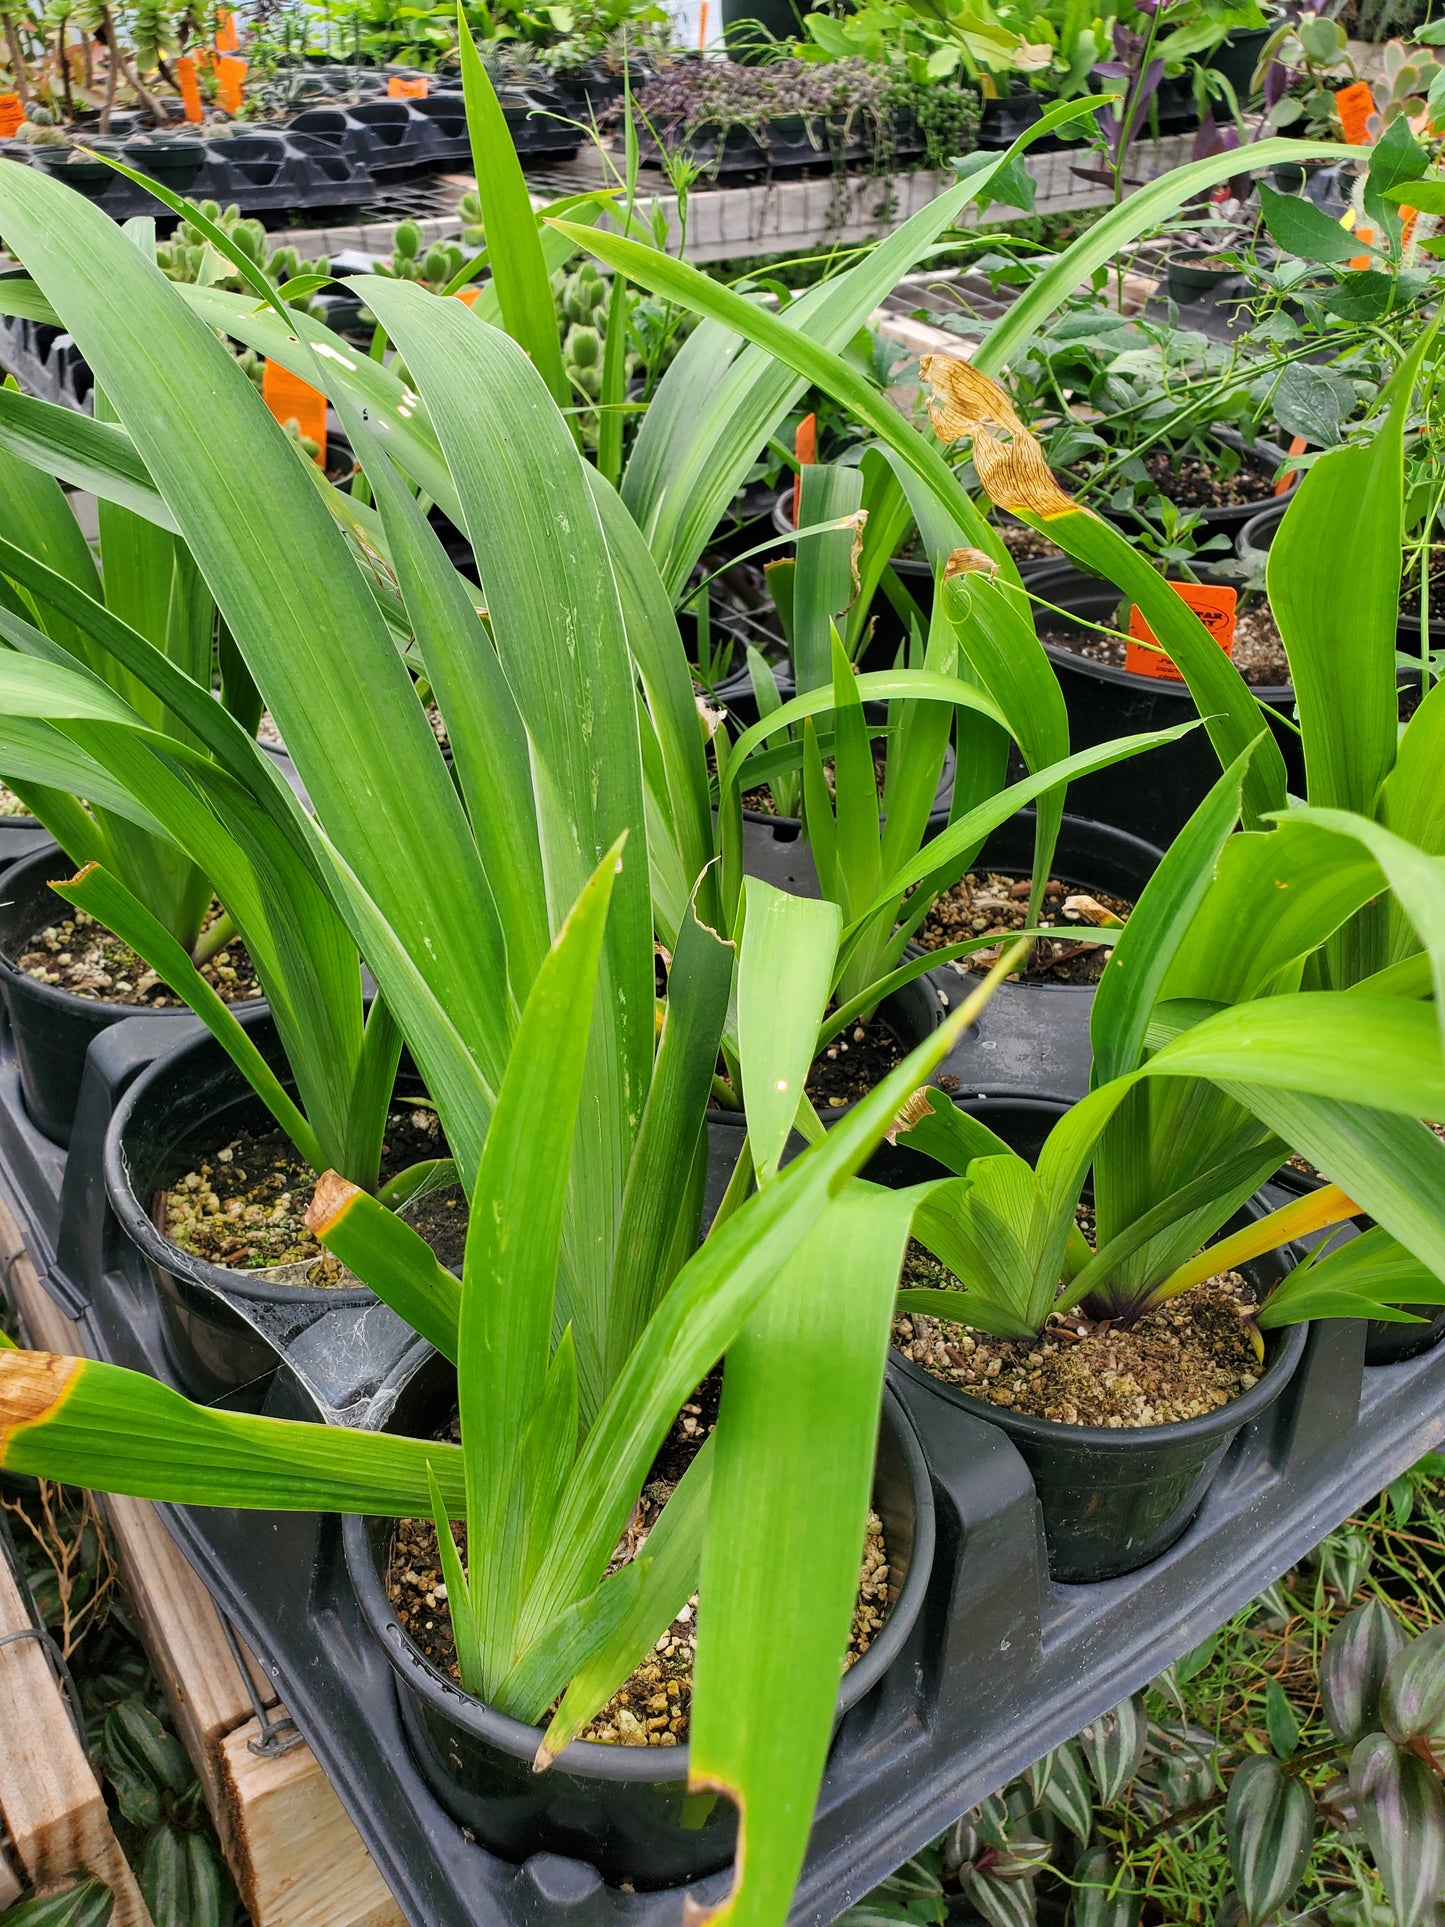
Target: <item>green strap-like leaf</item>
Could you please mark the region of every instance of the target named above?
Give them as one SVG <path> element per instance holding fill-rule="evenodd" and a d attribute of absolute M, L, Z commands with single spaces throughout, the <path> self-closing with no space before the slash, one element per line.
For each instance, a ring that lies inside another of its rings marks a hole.
<path fill-rule="evenodd" d="M 455 1445 L 228 1412 L 197 1405 L 145 1374 L 91 1361 L 11 1350 L 0 1354 L 0 1468 L 106 1492 L 177 1503 L 290 1511 L 330 1511 L 402 1517 L 430 1515 L 429 1460 L 450 1516 L 460 1516 L 463 1501 L 462 1454 Z"/>
<path fill-rule="evenodd" d="M 745 922 L 738 967 L 737 1033 L 749 1132 L 759 1181 L 765 1185 L 774 1178 L 804 1092 L 814 1044 L 832 986 L 834 955 L 842 919 L 836 904 L 794 896 L 753 877 L 745 882 Z"/>
<path fill-rule="evenodd" d="M 738 1927 L 782 1922 L 800 1869 L 833 1728 L 840 1671 L 856 1601 L 892 1308 L 916 1194 L 848 1187 L 833 1201 L 817 1229 L 830 1256 L 828 1290 L 820 1293 L 812 1241 L 783 1266 L 729 1348 L 702 1566 L 689 1787 L 728 1794 L 739 1810 L 739 1845 L 733 1889 L 716 1916 Z"/>
<path fill-rule="evenodd" d="M 313 1228 L 318 1240 L 416 1331 L 450 1360 L 457 1360 L 461 1289 L 455 1277 L 440 1262 L 424 1238 L 374 1197 L 354 1187 L 338 1196 L 326 1179 L 313 1203 Z"/>

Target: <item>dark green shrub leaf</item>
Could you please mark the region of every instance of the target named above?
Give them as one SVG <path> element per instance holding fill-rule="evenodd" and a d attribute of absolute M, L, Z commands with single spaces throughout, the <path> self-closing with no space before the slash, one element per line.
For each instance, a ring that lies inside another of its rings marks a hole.
<path fill-rule="evenodd" d="M 961 1878 L 962 1892 L 991 1927 L 1036 1927 L 1037 1915 L 1036 1890 L 1032 1882 L 1027 1880 L 996 1880 L 969 1867 Z"/>
<path fill-rule="evenodd" d="M 1434 1927 L 1440 1893 L 1445 1892 L 1445 1804 L 1438 1781 L 1420 1758 L 1396 1746 L 1386 1735 L 1375 1733 L 1360 1741 L 1351 1755 L 1350 1781 L 1360 1823 L 1399 1927 Z"/>
<path fill-rule="evenodd" d="M 1274 393 L 1274 415 L 1281 428 L 1314 444 L 1329 447 L 1339 442 L 1341 418 L 1354 406 L 1354 390 L 1350 384 L 1320 368 L 1302 363 L 1291 363 L 1284 371 Z"/>
<path fill-rule="evenodd" d="M 190 1927 L 229 1927 L 235 1911 L 235 1889 L 229 1873 L 211 1837 L 199 1830 L 185 1834 L 191 1906 Z M 940 1912 L 912 1913 L 909 1918 L 921 1923 L 941 1921 L 944 1915 Z M 936 1874 L 933 1878 L 933 1889 L 942 1892 Z M 916 1864 L 910 1861 L 899 1874 L 907 1873 Z"/>
<path fill-rule="evenodd" d="M 1080 1857 L 1073 1872 L 1072 1927 L 1136 1927 L 1141 1908 L 1141 1896 L 1131 1877 L 1119 1869 L 1110 1851 L 1104 1847 L 1096 1847 Z"/>
<path fill-rule="evenodd" d="M 1029 1773 L 1036 1800 L 1082 1842 L 1089 1840 L 1093 1823 L 1093 1788 L 1082 1752 L 1077 1742 L 1069 1741 L 1044 1757 Z"/>
<path fill-rule="evenodd" d="M 1407 1635 L 1387 1606 L 1374 1599 L 1353 1612 L 1334 1629 L 1325 1644 L 1320 1660 L 1319 1679 L 1323 1714 L 1335 1737 L 1352 1746 L 1380 1724 L 1380 1694 L 1389 1666 L 1407 1645 Z"/>
<path fill-rule="evenodd" d="M 1226 1836 L 1231 1867 L 1246 1921 L 1255 1927 L 1289 1899 L 1299 1885 L 1309 1858 L 1316 1814 L 1309 1793 L 1299 1780 L 1285 1774 L 1272 1756 L 1256 1755 L 1242 1763 L 1233 1776 L 1226 1806 Z"/>
<path fill-rule="evenodd" d="M 107 1927 L 113 1912 L 113 1899 L 109 1890 L 96 1880 L 89 1879 L 65 1893 L 22 1901 L 0 1916 L 0 1927 Z"/>
<path fill-rule="evenodd" d="M 192 1927 L 190 1867 L 185 1835 L 168 1821 L 153 1829 L 146 1843 L 140 1879 L 145 1899 L 156 1927 Z"/>
<path fill-rule="evenodd" d="M 1218 1645 L 1218 1633 L 1213 1633 L 1179 1660 L 1173 1669 L 1176 1679 L 1182 1684 L 1186 1684 L 1197 1676 L 1211 1662 Z"/>
<path fill-rule="evenodd" d="M 1279 193 L 1262 181 L 1257 186 L 1267 230 L 1274 241 L 1287 252 L 1316 263 L 1343 262 L 1362 252 L 1361 246 L 1340 224 L 1307 200 Z"/>
<path fill-rule="evenodd" d="M 1147 1735 L 1147 1721 L 1141 1699 L 1131 1698 L 1090 1724 L 1078 1736 L 1091 1768 L 1101 1803 L 1106 1806 L 1113 1804 L 1132 1780 L 1142 1759 Z"/>
<path fill-rule="evenodd" d="M 108 1744 L 117 1752 L 123 1754 L 134 1768 L 145 1773 L 159 1790 L 180 1793 L 189 1787 L 194 1777 L 187 1756 L 175 1737 L 136 1695 L 118 1703 L 107 1718 L 106 1728 Z"/>
<path fill-rule="evenodd" d="M 1413 1639 L 1390 1659 L 1379 1698 L 1380 1722 L 1391 1739 L 1427 1758 L 1437 1771 L 1445 1771 L 1445 1625 L 1439 1625 Z"/>
<path fill-rule="evenodd" d="M 1295 1712 L 1277 1679 L 1270 1677 L 1266 1691 L 1266 1727 L 1272 1747 L 1279 1758 L 1287 1760 L 1292 1756 L 1298 1744 L 1300 1728 Z"/>

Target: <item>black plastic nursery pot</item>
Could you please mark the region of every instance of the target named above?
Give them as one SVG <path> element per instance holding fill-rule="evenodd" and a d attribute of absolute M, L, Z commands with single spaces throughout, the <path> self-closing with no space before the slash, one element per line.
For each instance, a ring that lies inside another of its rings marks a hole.
<path fill-rule="evenodd" d="M 1243 525 L 1237 538 L 1241 560 L 1258 567 L 1267 556 L 1283 519 L 1288 504 L 1278 503 L 1263 509 Z M 1400 610 L 1397 614 L 1397 640 L 1399 648 L 1406 653 L 1419 650 L 1421 634 L 1420 617 L 1416 614 Z M 1400 681 L 1418 680 L 1419 672 L 1401 671 Z"/>
<path fill-rule="evenodd" d="M 1205 298 L 1236 277 L 1236 270 L 1217 265 L 1213 252 L 1201 250 L 1196 252 L 1183 251 L 1170 255 L 1167 261 L 1167 285 L 1170 298 L 1182 305 L 1188 305 Z"/>
<path fill-rule="evenodd" d="M 687 1793 L 689 1750 L 574 1742 L 543 1775 L 534 1770 L 539 1730 L 496 1712 L 438 1672 L 403 1632 L 385 1592 L 384 1573 L 393 1531 L 390 1520 L 348 1518 L 343 1527 L 347 1568 L 368 1627 L 390 1662 L 410 1751 L 424 1778 L 451 1816 L 487 1848 L 512 1863 L 542 1852 L 586 1857 L 609 1884 L 627 1883 L 639 1891 L 675 1886 L 722 1869 L 732 1860 L 736 1840 L 736 1812 L 726 1797 Z M 843 1678 L 837 1705 L 839 1718 L 878 1684 L 903 1649 L 927 1593 L 936 1537 L 933 1498 L 923 1454 L 911 1423 L 895 1396 L 885 1393 L 872 1500 L 882 1522 L 890 1572 L 890 1611 L 877 1639 Z M 455 1408 L 455 1370 L 427 1347 L 411 1352 L 374 1407 L 380 1415 L 396 1397 L 385 1429 L 417 1437 L 435 1436 Z"/>
<path fill-rule="evenodd" d="M 988 150 L 1004 150 L 1042 118 L 1045 102 L 1043 96 L 1030 89 L 982 99 L 980 123 L 976 139 L 978 148 Z M 1038 143 L 1037 151 L 1048 144 Z"/>
<path fill-rule="evenodd" d="M 1070 783 L 1069 800 L 1082 814 L 1166 844 L 1178 832 L 1221 774 L 1218 758 L 1202 726 L 1172 744 L 1134 756 Z M 1127 735 L 1167 729 L 1196 719 L 1197 710 L 1187 684 L 1134 674 L 1122 667 L 1091 660 L 1047 639 L 1043 644 L 1057 675 L 1068 712 L 1071 745 L 1075 752 Z M 1112 625 L 1121 598 L 1118 589 L 1066 563 L 1033 574 L 1028 587 L 1043 602 L 1092 622 Z M 1274 727 L 1294 789 L 1302 787 L 1303 769 L 1297 737 L 1283 721 Z M 1292 715 L 1295 693 L 1290 685 L 1255 686 L 1253 692 L 1265 708 Z M 1039 607 L 1034 613 L 1040 631 L 1067 627 L 1067 617 Z"/>
<path fill-rule="evenodd" d="M 374 1306 L 374 1295 L 364 1288 L 323 1288 L 280 1281 L 209 1261 L 173 1242 L 160 1227 L 158 1201 L 169 1185 L 244 1128 L 274 1129 L 274 1121 L 216 1040 L 206 1032 L 161 1055 L 129 1088 L 112 1115 L 104 1149 L 104 1178 L 111 1209 L 153 1283 L 160 1312 L 168 1363 L 181 1389 L 204 1404 L 222 1398 L 258 1403 L 279 1362 L 278 1343 L 294 1326 L 339 1308 Z M 263 1054 L 290 1086 L 285 1058 L 270 1013 L 260 1008 L 240 1018 Z"/>
<path fill-rule="evenodd" d="M 1345 1320 L 1310 1327 L 1302 1362 L 1269 1412 L 1243 1429 L 1189 1528 L 1153 1563 L 1095 1588 L 1050 1581 L 1034 1485 L 1017 1447 L 1001 1429 L 896 1376 L 894 1388 L 918 1431 L 933 1488 L 937 1533 L 927 1597 L 897 1661 L 838 1725 L 790 1918 L 796 1927 L 824 1927 L 958 1817 L 1184 1655 L 1445 1436 L 1445 1382 L 1440 1353 L 1363 1371 L 1364 1327 Z M 449 1813 L 415 1763 L 391 1660 L 366 1619 L 346 1572 L 339 1521 L 314 1515 L 161 1507 L 161 1515 L 223 1614 L 258 1656 L 362 1836 L 402 1915 L 430 1927 L 676 1927 L 684 1896 L 705 1911 L 726 1899 L 731 1870 L 652 1892 L 607 1884 L 587 1853 L 536 1852 L 520 1864 L 490 1851 Z M 99 1175 L 108 1121 L 126 1088 L 167 1045 L 167 1025 L 142 1016 L 103 1032 L 91 1050 L 68 1161 L 24 1116 L 12 1043 L 0 1028 L 0 1183 L 46 1291 L 76 1323 L 76 1349 L 173 1383 L 157 1298 L 137 1254 L 112 1223 Z M 369 1411 L 416 1340 L 384 1305 L 329 1310 L 281 1345 L 286 1361 L 272 1388 L 300 1383 L 307 1416 L 377 1424 Z M 970 1084 L 976 1053 L 961 1046 L 940 1068 Z"/>
<path fill-rule="evenodd" d="M 189 1009 L 179 1004 L 155 1009 L 83 997 L 57 986 L 46 984 L 18 969 L 12 960 L 34 935 L 72 913 L 69 906 L 48 887 L 75 875 L 76 865 L 48 838 L 39 849 L 11 864 L 0 888 L 0 988 L 15 1044 L 26 1111 L 47 1137 L 62 1146 L 68 1143 L 86 1056 L 93 1038 L 111 1025 L 142 1013 L 182 1023 L 193 1021 Z"/>
<path fill-rule="evenodd" d="M 1266 494 L 1245 502 L 1206 504 L 1190 511 L 1199 515 L 1200 536 L 1225 535 L 1236 542 L 1246 524 L 1267 510 L 1278 506 L 1282 514 L 1284 504 L 1278 503 L 1271 486 Z M 1227 427 L 1216 426 L 1211 431 L 1212 438 L 1220 446 L 1235 454 L 1252 456 L 1273 471 L 1288 460 L 1287 450 L 1262 437 L 1248 444 L 1241 435 Z M 1138 531 L 1139 513 L 1100 505 L 1098 512 L 1130 535 Z M 1171 285 L 1175 270 L 1172 260 L 1169 270 Z M 1229 278 L 1227 274 L 1221 274 L 1221 280 Z"/>
<path fill-rule="evenodd" d="M 1265 1367 L 1256 1384 L 1230 1403 L 1204 1415 L 1166 1425 L 1118 1429 L 1068 1424 L 1018 1413 L 974 1397 L 894 1352 L 889 1371 L 956 1412 L 997 1426 L 1017 1448 L 1032 1477 L 1042 1513 L 1052 1577 L 1072 1585 L 1114 1579 L 1153 1562 L 1173 1546 L 1195 1516 L 1234 1438 L 1278 1399 L 1303 1355 L 1308 1331 L 1301 1325 L 1267 1333 Z M 1017 1152 L 1034 1162 L 1051 1127 L 1070 1107 L 1055 1100 L 1020 1098 L 958 1100 L 961 1108 L 986 1123 Z M 898 1148 L 875 1157 L 866 1174 L 895 1184 L 917 1182 L 925 1162 Z M 1289 1270 L 1292 1260 L 1287 1253 L 1274 1253 L 1241 1268 L 1261 1296 Z M 1248 1206 L 1222 1227 L 1221 1237 L 1262 1212 Z"/>

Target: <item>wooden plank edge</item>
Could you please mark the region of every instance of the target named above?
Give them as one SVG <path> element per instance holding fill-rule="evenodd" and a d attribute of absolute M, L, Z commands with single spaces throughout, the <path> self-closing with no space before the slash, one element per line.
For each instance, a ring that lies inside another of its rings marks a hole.
<path fill-rule="evenodd" d="M 408 1927 L 406 1922 L 309 1746 L 303 1741 L 281 1754 L 257 1755 L 248 1746 L 261 1733 L 253 1704 L 213 1600 L 148 1501 L 112 1496 L 104 1504 L 120 1570 L 180 1737 L 202 1784 L 219 1840 L 255 1927 Z M 7 1199 L 0 1190 L 0 1269 L 31 1343 L 63 1355 L 84 1354 L 83 1334 L 44 1289 Z M 263 1706 L 276 1706 L 276 1695 L 259 1664 L 242 1648 Z M 113 1927 L 152 1927 L 142 1901 L 140 1914 L 114 1917 Z"/>

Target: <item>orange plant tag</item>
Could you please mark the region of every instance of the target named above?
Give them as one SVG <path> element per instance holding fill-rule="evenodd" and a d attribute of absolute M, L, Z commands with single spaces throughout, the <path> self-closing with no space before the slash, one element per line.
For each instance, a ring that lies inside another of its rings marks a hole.
<path fill-rule="evenodd" d="M 395 99 L 400 98 L 427 98 L 429 90 L 429 82 L 426 76 L 411 79 L 401 76 L 394 75 L 388 78 L 388 97 Z"/>
<path fill-rule="evenodd" d="M 217 81 L 217 99 L 229 113 L 239 114 L 243 104 L 243 92 L 248 62 L 233 55 L 226 54 L 216 58 L 214 65 Z"/>
<path fill-rule="evenodd" d="M 1345 141 L 1352 145 L 1367 145 L 1370 140 L 1367 124 L 1369 118 L 1377 109 L 1371 89 L 1366 82 L 1358 81 L 1340 90 L 1335 97 L 1335 104 Z"/>
<path fill-rule="evenodd" d="M 278 363 L 268 359 L 264 362 L 262 394 L 267 406 L 280 424 L 295 421 L 302 437 L 317 445 L 316 461 L 324 467 L 326 443 L 326 397 L 322 392 L 304 382 Z"/>
<path fill-rule="evenodd" d="M 1372 227 L 1363 225 L 1355 228 L 1355 237 L 1364 244 L 1373 245 L 1376 237 Z M 1350 257 L 1348 264 L 1352 270 L 1366 270 L 1372 265 L 1372 257 L 1368 255 Z"/>
<path fill-rule="evenodd" d="M 1226 586 L 1171 582 L 1167 585 L 1192 609 L 1228 655 L 1232 656 L 1235 634 L 1236 590 Z M 1156 679 L 1182 681 L 1182 676 L 1167 655 L 1161 653 L 1153 632 L 1137 607 L 1131 607 L 1125 665 L 1127 671 Z"/>
<path fill-rule="evenodd" d="M 800 467 L 816 464 L 816 413 L 808 413 L 799 423 L 795 433 L 795 455 Z M 802 478 L 800 472 L 795 478 L 793 493 L 793 516 L 795 529 L 799 525 Z"/>
<path fill-rule="evenodd" d="M 0 94 L 0 138 L 9 138 L 14 135 L 24 120 L 23 107 L 19 94 L 15 93 Z"/>
<path fill-rule="evenodd" d="M 204 118 L 197 74 L 197 63 L 194 56 L 184 55 L 177 58 L 174 64 L 184 110 L 184 117 L 188 122 L 200 123 Z"/>
<path fill-rule="evenodd" d="M 1284 495 L 1294 486 L 1298 479 L 1299 470 L 1287 470 L 1276 482 L 1273 491 L 1276 497 Z M 1307 445 L 1305 438 L 1297 435 L 1292 440 L 1287 452 L 1291 456 L 1301 455 L 1306 451 Z"/>
<path fill-rule="evenodd" d="M 218 53 L 230 53 L 235 51 L 240 45 L 235 13 L 228 9 L 218 9 L 215 39 L 215 48 Z"/>
<path fill-rule="evenodd" d="M 482 290 L 479 286 L 474 285 L 457 291 L 455 297 L 469 307 L 473 307 Z"/>

